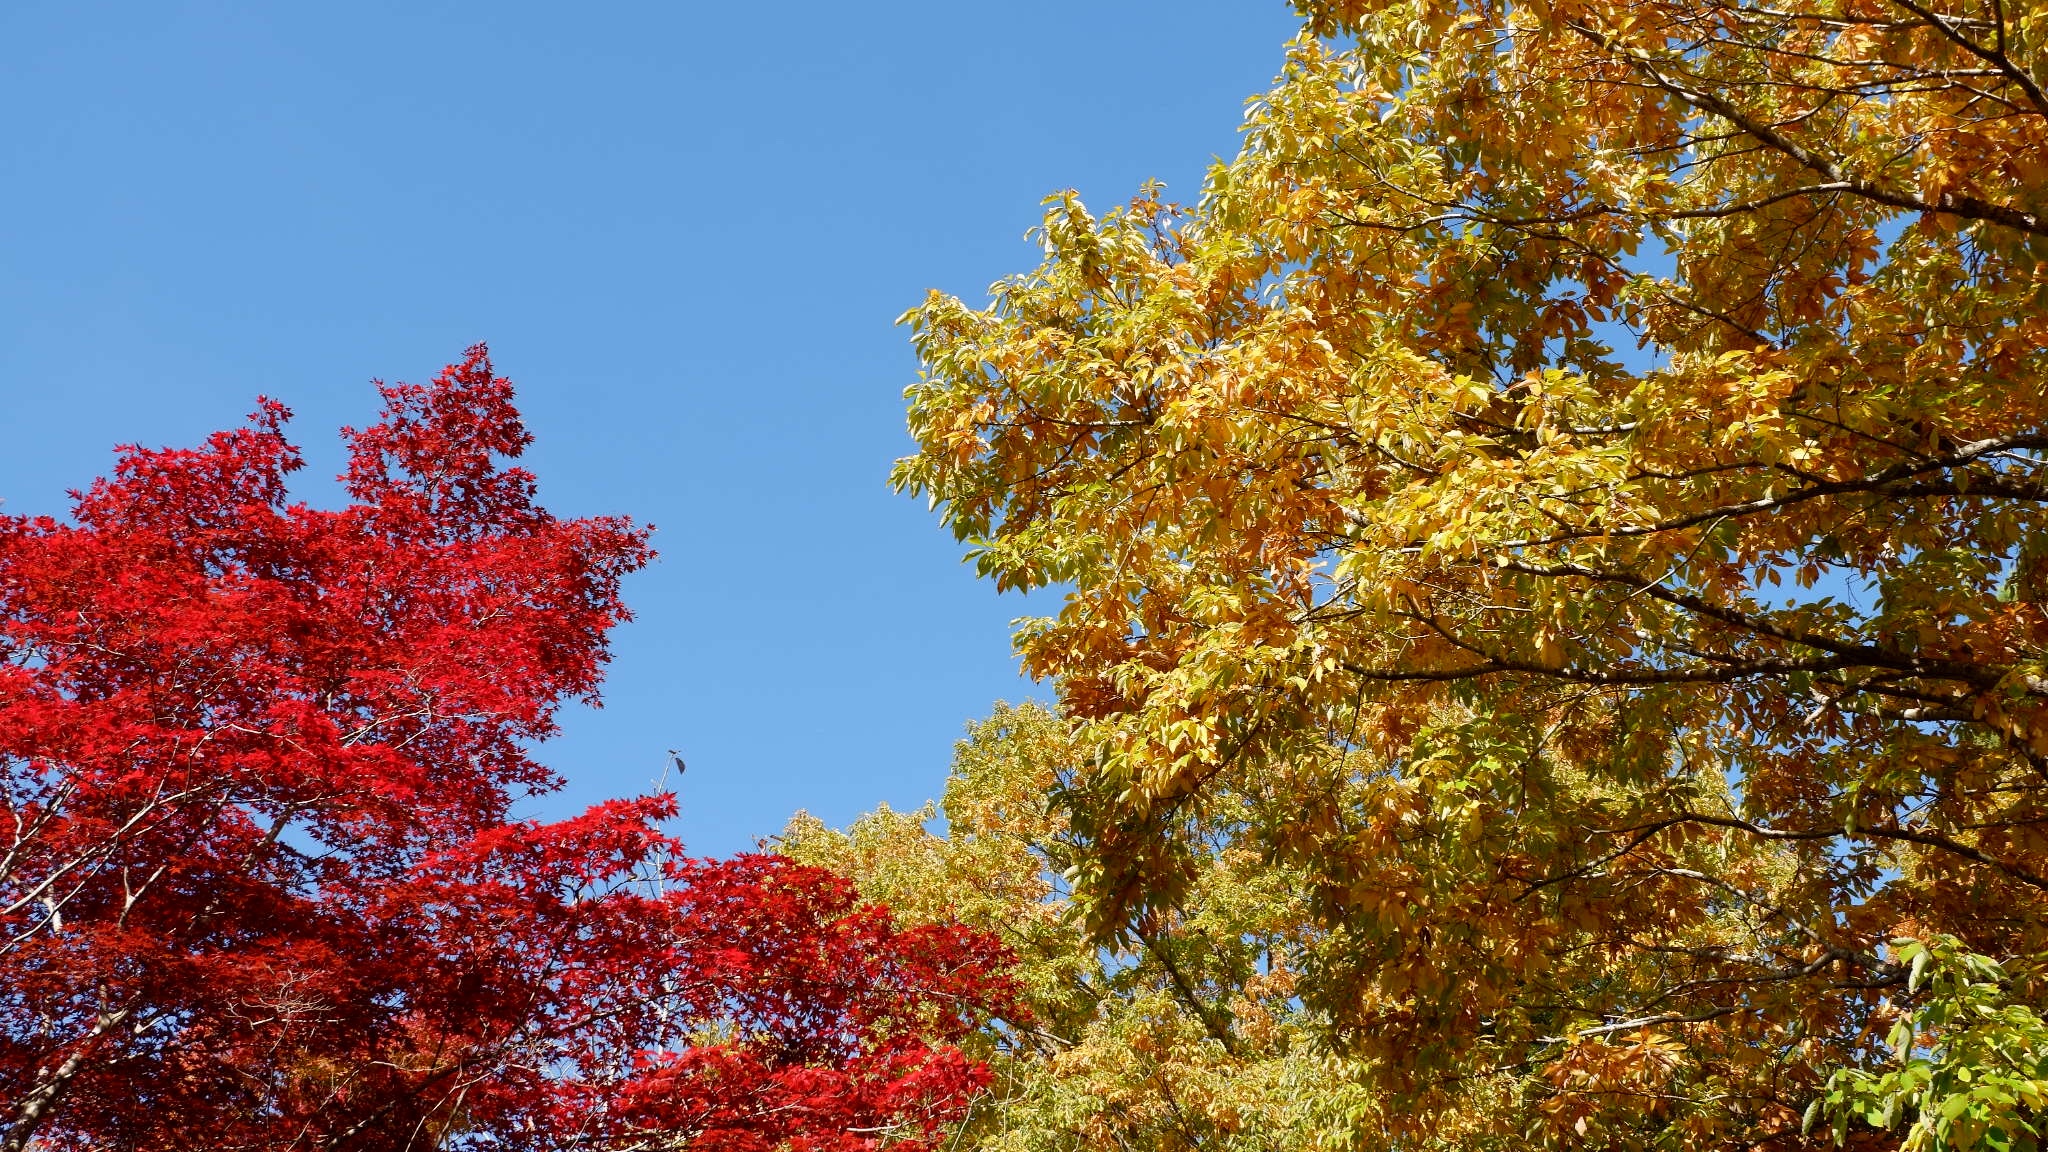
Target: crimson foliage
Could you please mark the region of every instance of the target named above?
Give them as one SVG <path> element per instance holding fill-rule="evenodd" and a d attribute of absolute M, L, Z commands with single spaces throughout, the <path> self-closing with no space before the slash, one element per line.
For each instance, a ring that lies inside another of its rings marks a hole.
<path fill-rule="evenodd" d="M 954 1043 L 1010 997 L 1000 948 L 966 930 L 899 927 L 830 874 L 770 856 L 694 861 L 658 829 L 671 797 L 610 802 L 562 824 L 508 823 L 509 805 L 557 781 L 527 754 L 565 699 L 594 699 L 609 629 L 626 618 L 619 580 L 649 560 L 645 530 L 621 518 L 557 520 L 534 502 L 533 476 L 500 463 L 530 442 L 481 345 L 427 386 L 387 386 L 381 422 L 347 431 L 349 507 L 329 512 L 286 501 L 285 476 L 301 464 L 276 402 L 196 450 L 123 449 L 116 472 L 76 497 L 74 519 L 0 517 L 0 1149 L 569 1148 L 848 1149 L 929 1143 L 988 1078 Z"/>

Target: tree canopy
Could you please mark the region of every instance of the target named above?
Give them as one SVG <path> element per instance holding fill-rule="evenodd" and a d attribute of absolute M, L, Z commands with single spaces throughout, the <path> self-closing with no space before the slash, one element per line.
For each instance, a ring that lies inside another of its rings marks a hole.
<path fill-rule="evenodd" d="M 665 831 L 673 796 L 619 799 L 555 823 L 514 819 L 515 804 L 561 784 L 532 754 L 566 701 L 595 701 L 625 578 L 650 560 L 648 529 L 623 518 L 557 519 L 514 465 L 530 438 L 481 344 L 427 385 L 385 386 L 378 423 L 347 431 L 346 507 L 295 504 L 281 404 L 191 450 L 132 447 L 59 518 L 0 516 L 0 1152 L 192 1148 L 652 1152 L 1247 1152 L 1524 1149 L 2039 1149 L 2048 1110 L 2048 7 L 1984 0 L 1294 0 L 1304 23 L 1229 158 L 1182 204 L 1156 185 L 1099 214 L 1069 191 L 1046 200 L 1039 264 L 972 302 L 934 293 L 906 316 L 923 372 L 906 394 L 915 449 L 892 479 L 929 502 L 998 588 L 1060 590 L 1063 607 L 1015 633 L 1026 670 L 1056 686 L 1057 706 L 1000 707 L 960 744 L 943 803 L 832 827 L 800 814 L 768 852 L 695 860 Z"/>
<path fill-rule="evenodd" d="M 625 617 L 618 583 L 647 560 L 646 530 L 620 519 L 558 520 L 535 503 L 532 475 L 501 463 L 529 440 L 481 345 L 427 386 L 386 386 L 383 420 L 348 436 L 350 506 L 333 512 L 286 502 L 285 477 L 300 463 L 276 403 L 196 450 L 124 450 L 115 473 L 77 496 L 73 519 L 0 517 L 0 1150 L 132 1149 L 678 1149 L 736 1152 L 927 1147 L 988 1080 L 955 1043 L 1011 997 L 1004 952 L 989 936 L 947 924 L 903 928 L 830 873 L 771 856 L 692 861 L 660 828 L 673 797 L 615 801 L 556 824 L 512 821 L 510 805 L 558 782 L 529 756 L 563 700 L 595 693 L 609 629 Z"/>
<path fill-rule="evenodd" d="M 997 284 L 987 307 L 936 294 L 908 315 L 925 374 L 908 394 L 918 453 L 898 464 L 896 484 L 927 497 L 1001 587 L 1065 586 L 1065 607 L 1016 636 L 1027 669 L 1054 680 L 1079 748 L 1066 804 L 1076 901 L 1100 938 L 1131 940 L 1188 911 L 1218 855 L 1241 851 L 1301 876 L 1312 931 L 1299 941 L 1300 994 L 1390 1104 L 1386 1131 L 1419 1139 L 1455 1115 L 1499 1140 L 1624 1147 L 1785 1147 L 1843 1139 L 1920 1147 L 2033 1146 L 2048 1084 L 2040 1002 L 2048 956 L 2048 378 L 2048 14 L 1995 0 L 1616 1 L 1303 0 L 1307 28 L 1247 117 L 1243 146 L 1184 207 L 1154 189 L 1097 216 L 1069 192 L 1048 201 L 1040 267 Z"/>
<path fill-rule="evenodd" d="M 959 1131 L 962 1144 L 995 1152 L 1065 1152 L 1072 1149 L 1238 1152 L 1379 1147 L 1385 1110 L 1360 1066 L 1330 1045 L 1320 1014 L 1300 1003 L 1296 962 L 1315 930 L 1300 869 L 1276 868 L 1241 846 L 1206 859 L 1179 910 L 1153 918 L 1126 939 L 1102 944 L 1080 929 L 1063 876 L 1078 847 L 1060 794 L 1075 783 L 1082 758 L 1072 726 L 1047 708 L 1000 706 L 959 744 L 942 803 L 907 813 L 882 808 L 837 831 L 801 813 L 777 841 L 778 850 L 851 879 L 864 895 L 910 919 L 937 924 L 960 922 L 998 935 L 1015 958 L 1020 996 L 981 1041 L 995 1079 Z M 1433 1137 L 1437 1147 L 1456 1147 L 1457 1121 L 1445 1116 Z"/>

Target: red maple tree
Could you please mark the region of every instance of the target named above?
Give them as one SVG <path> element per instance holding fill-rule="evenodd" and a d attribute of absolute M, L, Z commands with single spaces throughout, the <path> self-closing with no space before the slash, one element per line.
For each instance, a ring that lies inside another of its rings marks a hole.
<path fill-rule="evenodd" d="M 276 402 L 196 450 L 123 449 L 115 474 L 76 494 L 73 520 L 0 516 L 0 1149 L 637 1148 L 845 1150 L 928 1143 L 988 1079 L 954 1044 L 1010 997 L 1000 948 L 965 929 L 900 928 L 829 874 L 768 855 L 692 861 L 659 829 L 671 797 L 611 802 L 560 824 L 507 822 L 510 804 L 557 783 L 528 753 L 564 700 L 595 698 L 609 629 L 626 618 L 619 581 L 650 558 L 645 530 L 621 518 L 557 520 L 536 504 L 532 475 L 501 463 L 530 441 L 482 345 L 426 386 L 385 386 L 382 421 L 347 438 L 349 507 L 333 512 L 288 502 L 284 478 L 301 464 Z"/>

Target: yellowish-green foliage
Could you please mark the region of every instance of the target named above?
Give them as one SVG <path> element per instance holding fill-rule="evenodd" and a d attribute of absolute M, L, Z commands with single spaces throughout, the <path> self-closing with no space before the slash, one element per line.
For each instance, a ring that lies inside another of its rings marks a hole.
<path fill-rule="evenodd" d="M 1184 210 L 1147 193 L 1098 218 L 1068 194 L 1049 201 L 1041 267 L 997 285 L 986 308 L 935 295 L 910 315 L 925 376 L 909 393 L 918 448 L 895 479 L 931 500 L 1003 587 L 1069 586 L 1063 611 L 1020 632 L 1019 650 L 1078 723 L 1059 832 L 1076 905 L 1100 939 L 1137 939 L 1214 901 L 1221 861 L 1247 889 L 1276 876 L 1298 919 L 1300 1027 L 1329 1030 L 1391 1139 L 1453 1130 L 1580 1147 L 1787 1147 L 1806 1144 L 2033 1147 L 2043 1091 L 2038 977 L 2048 954 L 2048 494 L 2048 8 L 1999 0 L 1534 0 L 1303 0 L 1309 27 L 1247 119 L 1243 148 Z M 1974 972 L 1993 1022 L 1969 1034 L 1905 957 L 1938 953 Z M 1902 1050 L 1886 1044 L 1900 1020 L 1926 1024 Z"/>
<path fill-rule="evenodd" d="M 1183 909 L 1154 918 L 1121 941 L 1097 944 L 1072 915 L 1058 874 L 1071 860 L 1061 792 L 1073 779 L 1072 729 L 1044 708 L 1001 708 L 961 743 L 943 804 L 944 832 L 931 830 L 939 807 L 901 814 L 882 807 L 840 832 L 800 814 L 777 842 L 780 851 L 851 877 L 865 895 L 914 920 L 961 920 L 996 932 L 1016 953 L 1030 1019 L 1005 1022 L 989 1038 L 1000 1087 L 976 1109 L 959 1146 L 1015 1152 L 1117 1148 L 1137 1150 L 1265 1150 L 1369 1147 L 1371 1097 L 1358 1085 L 1356 1068 L 1317 1042 L 1295 997 L 1291 965 L 1303 954 L 1307 916 L 1296 875 L 1263 865 L 1240 849 L 1225 849 L 1205 859 Z"/>
<path fill-rule="evenodd" d="M 832 830 L 807 814 L 798 813 L 779 839 L 779 851 L 854 879 L 865 897 L 887 905 L 898 917 L 921 922 L 955 921 L 996 933 L 1020 958 L 1019 978 L 1041 1029 L 1061 1029 L 1089 1010 L 1078 983 L 1093 964 L 1093 951 L 1065 922 L 1063 902 L 1055 899 L 1063 821 L 1051 802 L 1059 768 L 1071 762 L 1071 737 L 1067 728 L 1042 709 L 1030 705 L 1000 709 L 959 744 L 944 798 L 945 836 L 928 830 L 940 813 L 938 804 L 908 813 L 881 807 L 843 832 Z"/>

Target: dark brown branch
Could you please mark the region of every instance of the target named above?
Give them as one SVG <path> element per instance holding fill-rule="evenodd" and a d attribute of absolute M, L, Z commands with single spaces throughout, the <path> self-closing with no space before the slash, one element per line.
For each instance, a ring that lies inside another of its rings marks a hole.
<path fill-rule="evenodd" d="M 2048 879 L 2019 865 L 1999 860 L 1978 849 L 1932 832 L 1884 825 L 1821 829 L 1776 829 L 1732 816 L 1725 817 L 1693 812 L 1684 812 L 1646 827 L 1660 831 L 1686 822 L 1739 830 L 1761 838 L 1785 841 L 1810 841 L 1834 839 L 1863 839 L 1912 843 L 1961 857 L 1991 868 L 2030 887 L 2048 892 Z"/>
<path fill-rule="evenodd" d="M 1140 933 L 1139 938 L 1151 955 L 1159 961 L 1185 1005 L 1196 1017 L 1210 1036 L 1218 1041 L 1228 1054 L 1234 1057 L 1238 1055 L 1237 1045 L 1227 1026 L 1213 1015 L 1211 1008 L 1199 996 L 1172 957 L 1169 949 L 1153 935 Z"/>
<path fill-rule="evenodd" d="M 1371 668 L 1349 663 L 1342 665 L 1350 674 L 1375 682 L 1450 682 L 1510 674 L 1528 674 L 1566 682 L 1599 686 L 1644 687 L 1664 685 L 1726 683 L 1763 676 L 1779 676 L 1800 672 L 1829 672 L 1860 666 L 1858 661 L 1835 657 L 1805 660 L 1767 658 L 1729 662 L 1712 667 L 1694 667 L 1617 672 L 1568 667 L 1556 668 L 1487 654 L 1486 663 L 1455 669 L 1411 669 Z"/>
<path fill-rule="evenodd" d="M 1986 439 L 1964 445 L 1949 455 L 1904 462 L 1853 480 L 1819 482 L 1780 496 L 1768 497 L 1710 508 L 1649 525 L 1588 528 L 1542 538 L 1505 542 L 1500 547 L 1511 549 L 1544 546 L 1582 539 L 1639 537 L 1686 528 L 1717 519 L 1737 517 L 1788 507 L 1827 496 L 1885 492 L 1889 486 L 1929 473 L 1962 466 L 2003 451 L 2048 449 L 2048 433 L 2031 431 L 2010 436 Z"/>
<path fill-rule="evenodd" d="M 1956 45 L 1990 64 L 2002 75 L 2020 87 L 2039 112 L 2048 116 L 2048 96 L 2029 74 L 2014 63 L 2003 51 L 2004 29 L 2002 19 L 1994 26 L 2000 48 L 1987 48 L 1963 35 L 1960 28 L 1950 23 L 1950 18 L 1939 15 L 1910 0 L 1889 0 L 1892 4 L 1913 13 L 1925 20 Z"/>
<path fill-rule="evenodd" d="M 1631 65 L 1657 86 L 1697 110 L 1715 115 L 1851 194 L 1892 207 L 1930 214 L 1945 214 L 1992 223 L 2036 235 L 2048 236 L 2048 222 L 2036 214 L 1977 198 L 1944 193 L 1933 202 L 1883 188 L 1867 180 L 1848 175 L 1838 164 L 1792 139 L 1773 126 L 1754 119 L 1721 96 L 1681 82 L 1645 54 L 1620 43 L 1615 38 L 1586 25 L 1570 23 L 1570 29 Z"/>
<path fill-rule="evenodd" d="M 1951 661 L 1932 660 L 1792 628 L 1718 604 L 1689 593 L 1677 592 L 1634 574 L 1608 572 L 1575 564 L 1543 565 L 1512 560 L 1494 565 L 1503 570 L 1550 578 L 1568 577 L 1630 586 L 1635 594 L 1647 596 L 1738 629 L 1814 649 L 1855 661 L 1858 665 L 1887 668 L 1908 673 L 1977 682 L 1996 682 L 2004 671 Z"/>

